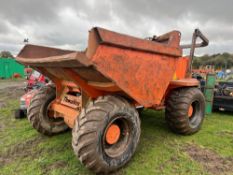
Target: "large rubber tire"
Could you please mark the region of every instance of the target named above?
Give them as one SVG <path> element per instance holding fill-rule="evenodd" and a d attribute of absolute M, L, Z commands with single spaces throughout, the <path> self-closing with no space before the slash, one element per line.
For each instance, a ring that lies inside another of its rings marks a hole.
<path fill-rule="evenodd" d="M 97 100 L 88 102 L 86 108 L 83 109 L 80 115 L 77 119 L 72 133 L 73 137 L 72 142 L 73 148 L 75 153 L 81 162 L 89 169 L 96 173 L 104 174 L 115 171 L 126 164 L 130 160 L 134 153 L 138 144 L 141 132 L 139 115 L 136 109 L 132 106 L 124 99 L 120 97 L 112 96 L 106 96 L 98 98 Z M 114 144 L 110 145 L 105 141 L 106 131 L 110 125 L 117 122 L 121 128 L 121 135 L 119 140 Z"/>
<path fill-rule="evenodd" d="M 55 118 L 57 119 L 48 116 L 47 114 L 49 107 L 50 103 L 56 98 L 55 88 L 51 86 L 44 86 L 35 94 L 30 103 L 27 113 L 28 119 L 34 128 L 39 132 L 45 135 L 52 135 L 60 133 L 68 129 L 68 127 L 65 123 L 63 119 L 64 118 Z"/>
<path fill-rule="evenodd" d="M 193 134 L 200 130 L 201 126 L 203 122 L 205 111 L 205 99 L 202 93 L 198 88 L 193 87 L 191 88 L 181 88 L 174 90 L 169 94 L 167 99 L 166 100 L 166 104 L 165 117 L 167 122 L 170 129 L 176 133 L 187 135 Z M 190 106 L 192 106 L 192 111 L 193 111 L 189 117 L 188 111 Z"/>

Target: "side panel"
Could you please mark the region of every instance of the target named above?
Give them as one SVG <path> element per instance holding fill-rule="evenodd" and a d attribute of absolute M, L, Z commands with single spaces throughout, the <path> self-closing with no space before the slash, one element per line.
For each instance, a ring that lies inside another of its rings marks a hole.
<path fill-rule="evenodd" d="M 174 57 L 149 53 L 126 49 L 124 49 L 108 46 L 101 45 L 98 48 L 95 55 L 91 60 L 95 66 L 97 70 L 110 79 L 126 93 L 134 99 L 140 104 L 146 107 L 150 107 L 154 105 L 159 105 L 166 91 L 170 81 L 172 80 L 174 73 L 176 69 L 176 62 L 178 58 Z"/>
<path fill-rule="evenodd" d="M 0 58 L 0 79 L 4 78 L 3 77 L 3 65 L 2 58 Z"/>
<path fill-rule="evenodd" d="M 188 65 L 189 65 L 189 57 L 180 57 L 177 61 L 176 70 L 173 76 L 173 80 L 185 79 L 184 78 L 186 77 Z"/>
<path fill-rule="evenodd" d="M 20 74 L 22 78 L 23 77 L 25 76 L 24 71 L 24 65 L 23 65 L 19 63 L 14 60 L 12 61 L 13 63 L 12 62 L 13 66 L 13 74 L 16 73 Z"/>
<path fill-rule="evenodd" d="M 8 61 L 4 61 L 6 62 L 3 62 L 3 72 L 4 78 L 10 78 L 11 76 L 10 70 L 11 71 L 10 67 L 10 63 Z"/>
<path fill-rule="evenodd" d="M 11 78 L 15 72 L 16 73 L 17 73 L 21 75 L 21 77 L 24 77 L 24 66 L 21 64 L 17 62 L 13 59 L 9 58 L 0 58 L 0 78 Z"/>

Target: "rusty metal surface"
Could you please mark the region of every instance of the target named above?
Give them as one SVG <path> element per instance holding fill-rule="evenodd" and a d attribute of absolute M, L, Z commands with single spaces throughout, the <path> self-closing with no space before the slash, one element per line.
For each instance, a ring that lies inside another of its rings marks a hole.
<path fill-rule="evenodd" d="M 81 52 L 66 50 L 59 49 L 41 46 L 29 45 L 25 45 L 25 46 L 20 52 L 15 59 L 19 62 L 23 64 L 32 66 L 37 67 L 77 67 L 84 66 L 82 65 L 88 66 L 91 64 L 88 60 L 85 54 L 85 52 Z"/>
<path fill-rule="evenodd" d="M 179 60 L 175 57 L 171 57 L 137 51 L 136 51 L 102 45 L 98 47 L 95 56 L 91 59 L 99 72 L 106 76 L 111 78 L 124 92 L 134 99 L 140 104 L 146 107 L 151 106 L 155 104 L 160 104 L 164 94 L 171 80 L 176 69 L 176 61 Z"/>
<path fill-rule="evenodd" d="M 31 44 L 27 44 L 20 52 L 18 55 L 18 57 L 29 58 L 27 59 L 38 58 L 43 58 L 55 56 L 69 54 L 73 52 L 75 52 L 70 50 L 65 50 L 54 48 L 42 46 L 33 45 Z"/>
<path fill-rule="evenodd" d="M 90 33 L 95 32 L 96 32 L 99 37 L 99 43 L 102 44 L 111 45 L 117 47 L 131 49 L 147 52 L 150 52 L 159 54 L 168 55 L 176 57 L 180 57 L 182 55 L 182 51 L 180 47 L 179 48 L 180 38 L 180 33 L 177 31 L 173 31 L 160 37 L 166 38 L 164 37 L 168 38 L 168 42 L 166 43 L 160 43 L 159 40 L 156 42 L 138 38 L 114 32 L 101 28 L 93 28 Z"/>
<path fill-rule="evenodd" d="M 157 37 L 150 41 L 129 36 L 110 31 L 100 28 L 93 28 L 89 34 L 88 49 L 84 52 L 66 51 L 58 49 L 53 49 L 45 47 L 33 46 L 26 46 L 20 53 L 17 58 L 18 61 L 24 64 L 30 65 L 43 73 L 53 80 L 58 88 L 57 95 L 63 88 L 62 82 L 67 81 L 72 82 L 80 87 L 85 94 L 92 98 L 96 98 L 101 95 L 105 95 L 111 93 L 119 93 L 123 94 L 142 105 L 146 107 L 159 106 L 163 102 L 164 96 L 169 88 L 171 81 L 175 80 L 184 79 L 187 72 L 178 70 L 183 67 L 187 67 L 187 59 L 181 58 L 182 50 L 179 45 L 180 39 L 180 33 L 176 31 L 171 32 L 161 36 Z M 176 86 L 184 86 L 190 83 L 183 80 Z M 37 53 L 40 51 L 44 53 Z"/>
<path fill-rule="evenodd" d="M 189 78 L 189 79 L 187 78 L 185 79 L 173 80 L 170 82 L 170 86 L 173 88 L 179 87 L 192 86 L 197 86 L 199 85 L 199 81 L 197 79 Z"/>
<path fill-rule="evenodd" d="M 74 71 L 83 79 L 87 81 L 98 82 L 111 82 L 111 80 L 110 80 L 103 75 L 93 67 L 91 66 L 87 67 L 85 67 L 75 68 Z"/>

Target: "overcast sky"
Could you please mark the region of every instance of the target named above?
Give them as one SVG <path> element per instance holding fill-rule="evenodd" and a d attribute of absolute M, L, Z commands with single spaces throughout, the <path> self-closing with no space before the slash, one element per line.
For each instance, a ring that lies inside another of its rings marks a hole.
<path fill-rule="evenodd" d="M 197 55 L 206 54 L 210 54 L 222 52 L 229 52 L 233 53 L 233 1 L 229 0 L 136 0 L 47 0 L 0 0 L 0 50 L 8 50 L 16 55 L 22 47 L 24 38 L 29 38 L 29 42 L 33 44 L 44 45 L 69 49 L 81 50 L 86 47 L 88 32 L 93 26 L 98 26 L 119 32 L 145 38 L 149 36 L 162 34 L 175 29 L 182 32 L 182 42 L 186 43 L 191 41 L 191 36 L 195 28 L 199 28 L 210 40 L 210 45 L 206 48 L 199 49 Z"/>

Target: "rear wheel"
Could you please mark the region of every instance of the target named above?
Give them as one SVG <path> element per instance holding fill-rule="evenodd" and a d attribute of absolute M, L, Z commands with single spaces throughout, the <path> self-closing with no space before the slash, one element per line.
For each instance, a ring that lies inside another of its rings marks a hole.
<path fill-rule="evenodd" d="M 34 128 L 39 132 L 46 135 L 51 135 L 59 133 L 64 131 L 68 129 L 68 127 L 65 123 L 63 119 L 64 118 L 54 118 L 53 116 L 53 112 L 54 111 L 50 110 L 50 105 L 52 101 L 56 98 L 55 88 L 51 86 L 44 86 L 35 94 L 31 101 L 27 112 L 28 114 L 28 119 Z"/>
<path fill-rule="evenodd" d="M 166 106 L 165 117 L 167 122 L 170 129 L 177 133 L 182 134 L 189 135 L 187 134 L 192 134 L 200 130 L 204 118 L 205 106 L 205 100 L 203 95 L 201 91 L 197 88 L 180 88 L 182 89 L 177 89 L 171 92 L 166 100 Z"/>
<path fill-rule="evenodd" d="M 94 101 L 90 101 L 87 105 L 85 109 L 83 109 L 75 124 L 75 126 L 73 129 L 73 137 L 72 142 L 73 148 L 75 153 L 83 164 L 89 169 L 97 173 L 108 173 L 116 170 L 126 164 L 130 160 L 134 153 L 138 144 L 140 135 L 140 121 L 138 113 L 136 109 L 132 106 L 125 100 L 119 97 L 111 96 L 105 96 L 101 97 Z"/>

